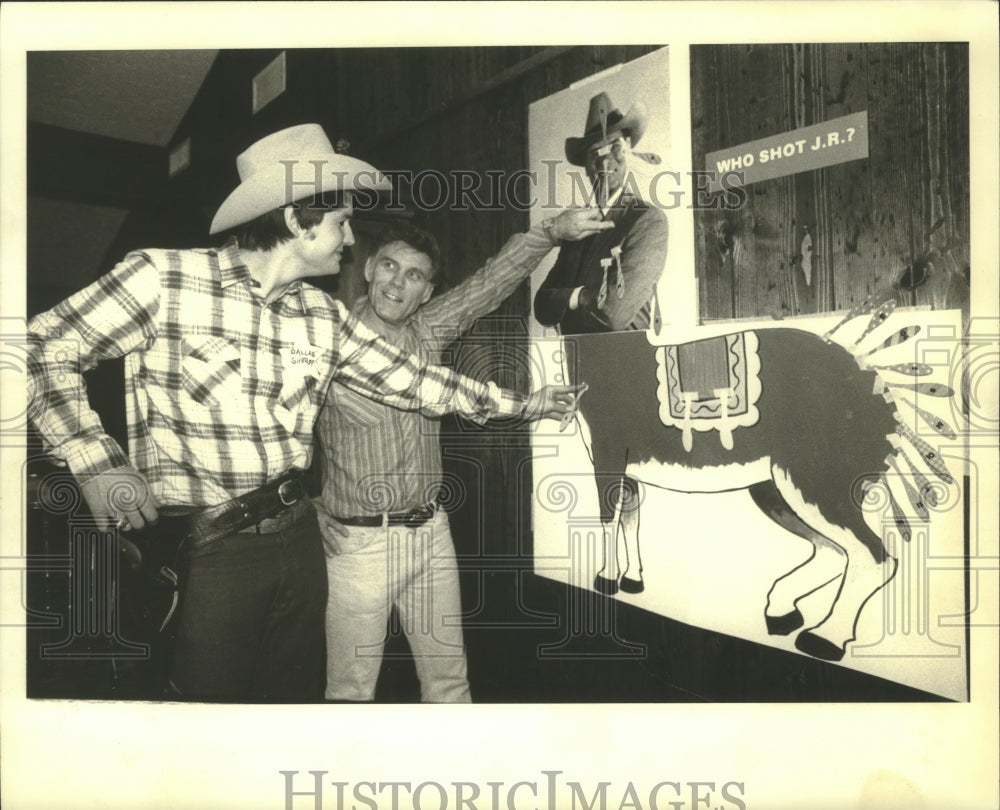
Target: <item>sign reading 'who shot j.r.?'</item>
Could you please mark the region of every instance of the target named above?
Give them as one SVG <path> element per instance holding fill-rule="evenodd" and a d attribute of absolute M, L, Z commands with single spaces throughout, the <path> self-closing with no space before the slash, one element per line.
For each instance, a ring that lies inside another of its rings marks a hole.
<path fill-rule="evenodd" d="M 706 170 L 715 174 L 712 190 L 719 190 L 724 175 L 735 172 L 742 175 L 742 186 L 749 184 L 869 157 L 867 110 L 831 120 L 706 154 Z M 733 175 L 723 184 L 730 188 L 739 184 Z"/>

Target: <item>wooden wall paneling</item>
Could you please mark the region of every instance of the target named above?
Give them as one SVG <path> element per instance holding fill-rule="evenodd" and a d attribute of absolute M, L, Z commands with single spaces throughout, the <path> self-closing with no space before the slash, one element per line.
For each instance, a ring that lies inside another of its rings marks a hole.
<path fill-rule="evenodd" d="M 950 159 L 949 149 L 943 148 L 941 112 L 947 113 L 949 106 L 948 99 L 943 97 L 942 90 L 946 77 L 940 69 L 939 60 L 942 48 L 941 44 L 932 44 L 921 47 L 919 53 L 923 91 L 918 101 L 919 117 L 927 137 L 921 142 L 920 166 L 922 170 L 921 199 L 921 228 L 919 234 L 919 252 L 912 259 L 911 274 L 915 273 L 919 264 L 930 261 L 932 251 L 943 244 L 952 222 L 947 182 Z M 911 290 L 912 300 L 916 301 L 929 290 L 926 284 Z"/>
<path fill-rule="evenodd" d="M 871 160 L 857 160 L 820 170 L 828 202 L 825 209 L 823 245 L 829 256 L 832 286 L 828 310 L 850 309 L 875 292 L 874 251 L 875 226 L 873 219 L 871 188 Z M 868 58 L 870 46 L 862 44 L 834 44 L 824 46 L 820 55 L 824 78 L 825 120 L 863 111 L 869 108 L 868 87 Z"/>
<path fill-rule="evenodd" d="M 365 139 L 377 143 L 404 123 L 413 109 L 426 105 L 428 88 L 426 81 L 414 81 L 422 75 L 411 67 L 411 62 L 420 56 L 420 49 L 379 49 L 375 51 L 364 51 L 352 68 L 356 78 L 349 89 L 345 89 L 345 104 L 357 106 L 350 118 L 370 132 Z M 345 51 L 341 58 L 348 61 L 353 55 Z"/>
<path fill-rule="evenodd" d="M 737 288 L 736 303 L 733 314 L 740 319 L 757 312 L 779 318 L 787 314 L 790 297 L 786 294 L 790 257 L 794 255 L 795 231 L 794 185 L 788 177 L 748 185 L 748 199 L 745 209 L 737 214 L 740 238 L 746 242 L 736 280 Z M 746 112 L 752 124 L 750 139 L 763 138 L 792 128 L 793 104 L 789 83 L 782 80 L 787 74 L 788 47 L 779 45 L 746 46 L 743 54 L 749 74 L 750 93 L 746 100 Z"/>
<path fill-rule="evenodd" d="M 812 306 L 803 311 L 811 313 L 832 310 L 834 269 L 833 264 L 833 231 L 835 226 L 832 222 L 828 170 L 825 168 L 802 173 L 802 181 L 811 185 L 812 207 L 808 218 L 803 225 L 809 224 L 811 239 L 810 261 L 811 265 L 811 286 L 813 294 Z M 816 124 L 828 120 L 831 116 L 827 110 L 827 79 L 823 58 L 824 46 L 804 45 L 803 50 L 803 61 L 806 69 L 804 90 L 807 98 L 807 124 Z M 803 253 L 802 262 L 805 267 L 806 257 Z"/>
<path fill-rule="evenodd" d="M 830 299 L 829 287 L 831 282 L 830 253 L 828 242 L 830 237 L 825 194 L 825 176 L 820 171 L 798 172 L 790 180 L 795 191 L 794 202 L 795 217 L 794 238 L 793 280 L 795 289 L 795 305 L 791 314 L 807 314 L 821 311 Z M 817 46 L 806 44 L 789 45 L 792 55 L 789 65 L 794 95 L 795 129 L 825 121 L 825 101 L 822 90 L 824 79 L 822 65 L 817 58 Z"/>
<path fill-rule="evenodd" d="M 500 86 L 520 81 L 524 75 L 545 64 L 570 48 L 508 47 L 456 49 L 413 49 L 407 53 L 402 76 L 390 95 L 396 99 L 392 120 L 379 126 L 374 138 L 377 144 L 394 142 L 410 130 L 416 130 L 432 120 L 452 116 L 468 103 Z"/>
<path fill-rule="evenodd" d="M 968 240 L 968 160 L 953 145 L 968 145 L 968 82 L 967 71 L 963 69 L 963 55 L 968 54 L 965 44 L 937 44 L 930 53 L 925 54 L 925 69 L 932 77 L 935 87 L 935 102 L 928 101 L 929 137 L 935 147 L 930 155 L 932 176 L 937 182 L 941 206 L 930 241 L 930 249 L 945 252 Z"/>
<path fill-rule="evenodd" d="M 869 63 L 869 116 L 873 222 L 876 245 L 873 282 L 877 289 L 891 287 L 895 279 L 920 250 L 916 235 L 920 227 L 921 211 L 919 172 L 914 171 L 915 162 L 919 160 L 919 144 L 924 132 L 914 114 L 914 99 L 919 98 L 921 81 L 915 70 L 914 46 L 907 43 L 895 44 L 872 45 Z"/>
<path fill-rule="evenodd" d="M 526 112 L 516 85 L 497 88 L 466 105 L 456 131 L 461 138 L 454 151 L 456 161 L 452 168 L 472 171 L 476 167 L 505 167 L 510 174 L 527 167 L 525 135 L 527 124 Z M 502 386 L 527 392 L 530 386 L 525 359 L 527 336 L 524 320 L 529 306 L 523 282 L 518 291 L 493 313 L 479 320 L 466 338 L 457 344 L 459 366 L 466 366 Z M 451 218 L 461 235 L 456 242 L 463 254 L 471 257 L 469 272 L 480 267 L 512 234 L 525 230 L 530 222 L 527 212 L 512 203 L 496 211 L 475 211 L 455 213 Z M 516 487 L 487 485 L 477 551 L 487 555 L 517 555 L 518 535 L 527 528 L 517 524 L 519 492 Z M 490 473 L 488 482 L 513 482 L 515 470 L 529 452 L 527 433 L 488 431 L 478 440 L 474 455 Z M 523 182 L 510 189 L 517 199 L 528 199 L 529 184 Z M 504 584 L 511 590 L 517 584 L 509 576 Z M 483 193 L 484 201 L 490 202 L 488 193 Z"/>
<path fill-rule="evenodd" d="M 936 43 L 923 47 L 921 55 L 927 90 L 923 105 L 927 129 L 927 210 L 931 224 L 925 238 L 924 253 L 911 268 L 909 277 L 904 273 L 900 286 L 913 286 L 912 282 L 925 280 L 911 291 L 913 302 L 937 307 L 967 307 L 968 295 L 969 229 L 969 129 L 967 46 L 963 43 Z"/>
<path fill-rule="evenodd" d="M 796 315 L 814 311 L 816 307 L 816 272 L 813 247 L 816 236 L 816 215 L 815 182 L 812 172 L 801 172 L 780 179 L 786 182 L 782 192 L 788 195 L 787 202 L 790 216 L 788 237 L 790 250 L 787 277 L 787 284 L 790 296 L 787 314 Z M 813 122 L 813 96 L 811 89 L 813 74 L 807 45 L 799 44 L 782 46 L 783 57 L 780 67 L 780 81 L 786 89 L 790 111 L 789 129 L 795 130 Z"/>
<path fill-rule="evenodd" d="M 943 269 L 948 275 L 946 306 L 960 306 L 968 317 L 970 289 L 970 118 L 969 47 L 967 43 L 952 43 L 945 46 L 943 56 L 938 60 L 946 74 L 941 96 L 949 102 L 942 132 L 942 149 L 947 150 L 948 180 L 947 184 L 950 216 L 945 218 L 949 227 L 942 238 L 942 248 L 945 258 Z"/>
<path fill-rule="evenodd" d="M 968 248 L 968 143 L 963 122 L 949 131 L 948 121 L 968 121 L 968 95 L 960 91 L 967 86 L 962 44 L 925 43 L 885 46 L 886 62 L 900 72 L 906 86 L 899 99 L 887 104 L 902 123 L 898 148 L 884 147 L 903 181 L 902 195 L 895 188 L 880 188 L 889 204 L 895 203 L 905 214 L 905 239 L 897 235 L 897 251 L 887 272 L 902 305 L 965 306 L 967 301 L 967 283 L 960 266 Z"/>
<path fill-rule="evenodd" d="M 901 294 L 899 303 L 916 305 L 927 287 L 922 286 L 906 291 L 899 283 L 904 273 L 916 274 L 929 260 L 931 234 L 940 218 L 940 197 L 935 191 L 938 170 L 938 133 L 931 130 L 937 115 L 930 109 L 937 106 L 936 77 L 925 72 L 928 51 L 935 49 L 935 45 L 914 45 L 906 55 L 912 89 L 909 114 L 910 131 L 913 135 L 910 172 L 912 186 L 909 249 L 902 262 L 902 267 L 896 270 L 891 279 Z"/>
<path fill-rule="evenodd" d="M 488 53 L 427 51 L 417 55 L 424 60 L 418 75 L 441 75 L 444 88 L 432 101 L 425 96 L 420 107 L 409 106 L 394 132 L 384 131 L 379 148 L 393 167 L 418 172 L 428 169 L 444 173 L 452 191 L 455 170 L 481 170 L 485 167 L 511 166 L 497 159 L 497 128 L 489 121 L 490 97 L 465 101 L 456 98 L 466 91 L 452 80 L 459 76 L 470 82 L 470 71 L 488 70 L 502 55 L 496 54 L 491 62 Z M 517 544 L 498 530 L 501 515 L 515 511 L 510 502 L 516 495 L 499 486 L 486 487 L 482 482 L 500 480 L 509 437 L 497 438 L 465 421 L 447 419 L 443 425 L 443 447 L 446 471 L 468 484 L 467 498 L 453 514 L 454 534 L 460 555 L 478 555 L 487 549 L 494 553 Z M 451 210 L 451 199 L 415 214 L 415 222 L 435 234 L 442 247 L 444 287 L 453 287 L 476 270 L 499 246 L 492 223 L 501 218 L 502 212 Z M 452 365 L 466 374 L 507 386 L 511 384 L 495 358 L 508 350 L 504 337 L 493 324 L 480 322 L 473 331 L 473 335 L 452 345 Z M 423 188 L 426 203 L 437 193 L 437 184 L 430 179 Z"/>
<path fill-rule="evenodd" d="M 489 351 L 490 346 L 489 335 L 494 329 L 502 338 L 505 358 L 502 378 L 505 385 L 527 393 L 531 387 L 527 318 L 531 307 L 529 282 L 525 280 L 499 308 L 489 321 L 484 320 L 474 330 L 478 345 Z M 497 529 L 497 552 L 514 555 L 521 553 L 519 538 L 530 533 L 530 509 L 524 509 L 521 500 L 525 495 L 516 484 L 520 479 L 519 472 L 531 457 L 530 438 L 527 430 L 510 433 L 506 451 L 496 454 L 497 468 L 504 482 L 502 503 L 495 514 Z M 513 84 L 501 89 L 494 103 L 489 106 L 485 120 L 492 140 L 490 147 L 502 165 L 533 169 L 528 164 L 528 109 L 522 88 Z M 492 238 L 502 243 L 514 233 L 528 229 L 530 222 L 529 212 L 510 206 L 498 217 L 491 218 Z M 514 188 L 521 202 L 530 202 L 538 188 L 533 182 L 524 180 Z M 512 582 L 517 597 L 517 578 Z M 526 504 L 532 503 L 529 493 Z M 526 514 L 529 520 L 521 521 Z"/>
<path fill-rule="evenodd" d="M 945 73 L 940 95 L 947 101 L 947 109 L 943 111 L 943 121 L 941 147 L 947 154 L 949 207 L 946 211 L 951 213 L 951 218 L 946 219 L 947 228 L 942 236 L 942 249 L 950 250 L 959 264 L 964 264 L 967 272 L 970 255 L 970 120 L 969 53 L 968 43 L 951 43 L 943 47 L 938 59 L 939 69 Z"/>
<path fill-rule="evenodd" d="M 901 277 L 907 289 L 895 291 L 900 304 L 962 307 L 968 295 L 968 47 L 962 43 L 841 43 L 696 47 L 691 50 L 693 159 L 700 167 L 706 152 L 866 110 L 869 116 L 870 157 L 750 186 L 747 207 L 741 212 L 696 212 L 696 248 L 700 315 L 704 319 L 810 313 L 848 309 L 870 295 L 888 297 Z M 783 95 L 784 112 L 775 107 L 775 94 Z M 740 126 L 745 119 L 753 123 L 750 132 Z"/>
<path fill-rule="evenodd" d="M 698 117 L 700 124 L 693 142 L 695 168 L 703 168 L 705 154 L 719 148 L 748 141 L 751 129 L 749 117 L 741 114 L 743 109 L 733 99 L 748 98 L 750 89 L 748 72 L 739 53 L 741 46 L 727 46 L 716 48 L 694 48 L 692 57 L 693 87 L 696 83 L 702 102 Z M 702 250 L 702 261 L 697 264 L 701 301 L 700 310 L 703 318 L 727 318 L 736 316 L 736 297 L 735 278 L 748 242 L 740 234 L 740 218 L 745 212 L 711 210 L 698 212 L 696 219 L 697 240 Z"/>
<path fill-rule="evenodd" d="M 813 221 L 812 180 L 793 176 L 747 185 L 747 202 L 737 211 L 696 211 L 696 271 L 699 281 L 699 314 L 702 321 L 769 315 L 779 317 L 812 309 L 812 286 L 806 284 L 798 257 L 804 229 L 802 224 Z M 735 45 L 691 48 L 692 93 L 692 141 L 694 166 L 701 169 L 706 153 L 798 127 L 806 117 L 805 64 L 801 46 L 779 45 Z"/>
<path fill-rule="evenodd" d="M 704 156 L 708 150 L 706 142 L 710 133 L 714 132 L 717 118 L 717 107 L 714 103 L 714 95 L 709 95 L 710 88 L 714 86 L 718 70 L 717 62 L 706 47 L 690 46 L 688 50 L 691 115 L 692 166 L 695 171 L 704 169 Z M 703 211 L 693 211 L 695 271 L 697 286 L 697 309 L 699 321 L 704 321 L 712 316 L 707 303 L 709 297 L 707 288 L 708 268 L 710 262 L 709 233 L 714 233 L 715 228 L 714 217 Z"/>
<path fill-rule="evenodd" d="M 735 214 L 732 259 L 733 314 L 738 318 L 744 310 L 757 311 L 760 292 L 760 281 L 761 254 L 767 252 L 754 236 L 758 215 L 763 223 L 767 215 L 767 194 L 761 194 L 761 184 L 751 184 L 745 206 Z M 771 131 L 775 111 L 772 107 L 774 94 L 760 92 L 762 88 L 755 80 L 755 72 L 767 63 L 767 54 L 773 49 L 749 45 L 732 49 L 731 54 L 745 89 L 732 99 L 730 117 L 742 119 L 747 125 L 746 133 L 737 143 L 752 140 Z"/>
<path fill-rule="evenodd" d="M 797 175 L 776 179 L 769 184 L 780 203 L 778 220 L 781 230 L 779 238 L 783 253 L 779 260 L 780 279 L 777 317 L 783 317 L 800 312 L 810 304 L 805 299 L 811 287 L 806 284 L 801 262 L 806 231 L 798 217 L 798 200 L 808 195 L 798 190 L 802 181 Z M 800 127 L 805 117 L 805 105 L 800 78 L 801 52 L 791 45 L 781 46 L 778 67 L 779 84 L 784 97 L 786 130 L 793 130 Z"/>
<path fill-rule="evenodd" d="M 743 241 L 735 238 L 738 231 L 738 214 L 730 211 L 721 212 L 715 211 L 706 218 L 706 261 L 703 294 L 708 302 L 708 312 L 711 317 L 735 317 L 736 313 L 733 286 L 737 254 L 745 248 Z M 733 88 L 736 94 L 740 92 L 741 86 L 732 48 L 726 48 L 717 54 L 714 67 L 715 85 L 710 89 L 711 107 L 710 131 L 713 139 L 705 145 L 705 153 L 714 149 L 721 143 L 738 143 L 743 139 L 733 131 L 747 121 L 740 116 L 734 122 L 730 100 L 722 88 Z"/>

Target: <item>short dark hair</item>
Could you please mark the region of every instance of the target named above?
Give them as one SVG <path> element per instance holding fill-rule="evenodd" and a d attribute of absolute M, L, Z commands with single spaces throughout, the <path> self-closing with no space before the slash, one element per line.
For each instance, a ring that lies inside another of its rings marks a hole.
<path fill-rule="evenodd" d="M 430 259 L 431 264 L 430 283 L 436 284 L 440 275 L 441 261 L 441 252 L 437 241 L 432 234 L 408 222 L 402 221 L 389 223 L 377 234 L 371 248 L 370 254 L 373 258 L 383 246 L 395 242 L 403 242 L 413 249 L 424 254 Z"/>
<path fill-rule="evenodd" d="M 299 201 L 281 206 L 236 227 L 231 231 L 241 248 L 248 250 L 270 250 L 282 243 L 292 239 L 294 235 L 285 223 L 284 210 L 289 207 L 293 208 L 296 219 L 301 227 L 308 229 L 319 224 L 327 212 L 343 207 L 344 199 L 341 192 L 327 192 L 308 199 Z"/>

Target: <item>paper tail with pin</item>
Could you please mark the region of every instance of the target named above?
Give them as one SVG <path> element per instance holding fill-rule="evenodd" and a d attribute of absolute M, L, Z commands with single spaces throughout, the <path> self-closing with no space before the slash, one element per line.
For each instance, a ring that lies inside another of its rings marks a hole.
<path fill-rule="evenodd" d="M 952 397 L 955 392 L 950 386 L 932 381 L 895 382 L 892 375 L 911 378 L 930 377 L 934 372 L 934 367 L 916 360 L 883 364 L 877 362 L 880 355 L 905 344 L 922 332 L 918 324 L 898 329 L 871 349 L 856 353 L 855 358 L 860 368 L 874 370 L 878 375 L 875 393 L 881 393 L 888 402 L 904 404 L 913 415 L 907 420 L 897 409 L 895 416 L 897 425 L 896 436 L 890 438 L 896 452 L 885 459 L 886 466 L 909 502 L 912 512 L 925 522 L 930 520 L 929 508 L 939 504 L 938 491 L 909 455 L 915 450 L 930 472 L 948 485 L 954 481 L 939 453 L 907 422 L 922 422 L 943 439 L 956 440 L 956 430 L 943 418 L 920 406 L 901 392 L 935 398 L 939 401 Z M 865 299 L 822 337 L 828 342 L 835 333 L 850 321 L 866 315 L 871 316 L 867 325 L 850 347 L 853 352 L 873 332 L 885 323 L 896 307 L 895 300 L 888 299 L 876 307 L 871 299 Z M 893 491 L 888 474 L 882 473 L 865 485 L 863 492 L 880 482 L 885 488 L 894 522 L 902 537 L 908 542 L 913 535 L 908 516 Z"/>

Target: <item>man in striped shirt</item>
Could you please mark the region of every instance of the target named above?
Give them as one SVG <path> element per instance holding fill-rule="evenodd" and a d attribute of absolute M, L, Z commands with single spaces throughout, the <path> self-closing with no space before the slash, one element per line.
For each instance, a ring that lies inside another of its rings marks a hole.
<path fill-rule="evenodd" d="M 386 342 L 305 279 L 338 272 L 342 250 L 354 242 L 350 226 L 353 191 L 387 186 L 368 164 L 336 153 L 319 125 L 304 125 L 280 131 L 255 143 L 236 159 L 241 183 L 218 209 L 210 233 L 233 233 L 223 247 L 201 250 L 148 250 L 131 253 L 106 276 L 28 323 L 28 414 L 49 452 L 69 465 L 96 520 L 128 532 L 162 520 L 182 543 L 183 576 L 169 691 L 178 696 L 215 699 L 318 700 L 323 695 L 324 616 L 327 588 L 320 530 L 298 474 L 310 464 L 314 421 L 332 380 L 390 404 L 436 415 L 455 410 L 479 421 L 503 414 L 558 418 L 576 407 L 575 388 L 552 386 L 526 397 L 431 366 Z M 82 373 L 102 359 L 124 356 L 128 454 L 106 432 L 88 404 Z"/>
<path fill-rule="evenodd" d="M 369 701 L 374 698 L 390 610 L 396 607 L 414 659 L 424 702 L 466 702 L 470 700 L 463 641 L 458 573 L 447 513 L 436 504 L 442 476 L 438 421 L 418 413 L 403 411 L 365 398 L 337 382 L 330 389 L 316 427 L 325 460 L 322 500 L 317 506 L 328 550 L 327 661 L 327 700 Z M 351 309 L 360 321 L 399 347 L 436 363 L 443 349 L 480 317 L 496 309 L 534 269 L 555 245 L 588 237 L 613 227 L 596 209 L 576 209 L 564 213 L 511 239 L 482 269 L 445 294 L 431 298 L 440 268 L 440 254 L 433 236 L 406 223 L 388 227 L 376 241 L 364 268 L 369 291 Z"/>

